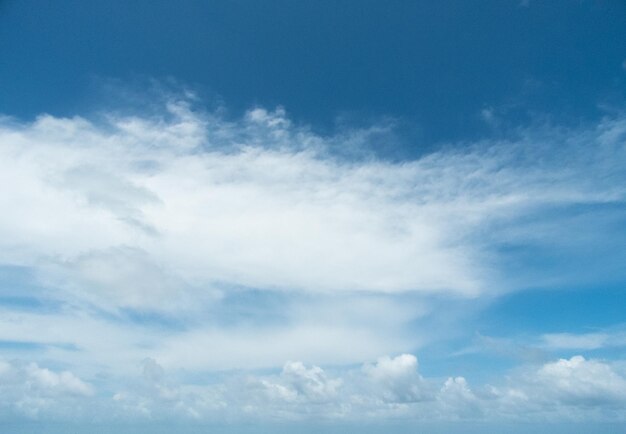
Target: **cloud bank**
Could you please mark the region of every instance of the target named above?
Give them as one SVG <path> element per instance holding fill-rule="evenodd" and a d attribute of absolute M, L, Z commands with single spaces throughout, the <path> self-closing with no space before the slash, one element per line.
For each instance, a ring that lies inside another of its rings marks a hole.
<path fill-rule="evenodd" d="M 305 417 L 352 418 L 513 418 L 522 413 L 531 418 L 573 418 L 576 414 L 622 420 L 624 374 L 610 364 L 577 356 L 522 369 L 509 384 L 471 386 L 461 372 L 447 378 L 424 378 L 413 352 L 455 330 L 476 301 L 534 286 L 564 286 L 600 275 L 621 276 L 623 208 L 626 191 L 626 116 L 615 116 L 571 131 L 544 123 L 515 131 L 507 138 L 448 145 L 411 160 L 393 161 L 374 152 L 389 124 L 322 135 L 289 120 L 284 110 L 251 109 L 238 119 L 194 108 L 189 99 L 175 97 L 148 116 L 107 111 L 92 119 L 41 116 L 29 123 L 3 117 L 0 123 L 0 181 L 5 187 L 0 202 L 0 269 L 23 275 L 27 285 L 4 284 L 0 289 L 0 343 L 5 354 L 2 411 L 27 417 L 63 417 L 72 407 L 88 416 L 91 410 L 73 404 L 81 399 L 111 417 L 157 418 L 161 415 L 202 420 L 245 417 L 296 420 Z M 555 333 L 542 336 L 544 347 L 587 350 L 607 345 L 605 336 Z M 13 342 L 38 349 L 35 355 L 10 349 Z M 372 153 L 353 153 L 367 147 Z M 189 380 L 209 377 L 213 382 Z"/>
<path fill-rule="evenodd" d="M 137 369 L 137 375 L 128 378 L 116 388 L 94 392 L 94 387 L 67 371 L 59 373 L 31 364 L 1 362 L 2 396 L 0 410 L 4 414 L 32 420 L 102 419 L 103 413 L 111 421 L 163 421 L 214 422 L 327 420 L 332 421 L 372 421 L 391 418 L 398 420 L 445 421 L 461 420 L 476 421 L 625 421 L 626 377 L 609 363 L 578 356 L 526 367 L 495 386 L 490 384 L 471 386 L 462 375 L 445 379 L 425 378 L 418 373 L 416 356 L 404 354 L 394 357 L 380 357 L 377 362 L 353 369 L 329 372 L 315 365 L 308 366 L 301 362 L 287 362 L 278 374 L 257 374 L 231 373 L 218 381 L 186 383 L 176 381 L 155 359 L 145 359 Z"/>

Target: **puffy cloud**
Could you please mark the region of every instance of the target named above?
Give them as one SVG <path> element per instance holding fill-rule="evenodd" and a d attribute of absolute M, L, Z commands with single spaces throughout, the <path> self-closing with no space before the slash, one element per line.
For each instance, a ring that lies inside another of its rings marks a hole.
<path fill-rule="evenodd" d="M 281 376 L 291 387 L 299 395 L 311 400 L 327 400 L 335 396 L 341 384 L 341 380 L 333 379 L 328 379 L 324 371 L 315 365 L 308 369 L 302 362 L 287 362 L 283 368 Z"/>
<path fill-rule="evenodd" d="M 141 381 L 134 387 L 118 391 L 112 398 L 120 415 L 156 419 L 171 417 L 187 419 L 223 420 L 247 418 L 264 419 L 281 419 L 288 420 L 304 418 L 314 414 L 320 417 L 336 417 L 342 404 L 341 390 L 342 379 L 329 377 L 324 370 L 316 366 L 308 367 L 301 362 L 287 362 L 280 373 L 276 375 L 253 375 L 249 373 L 232 373 L 220 382 L 207 384 L 182 384 L 171 381 L 163 368 L 156 360 L 149 358 L 143 361 Z"/>
<path fill-rule="evenodd" d="M 626 379 L 618 374 L 607 364 L 596 360 L 587 360 L 582 356 L 575 356 L 569 359 L 560 359 L 555 362 L 547 363 L 538 370 L 535 377 L 532 381 L 541 389 L 544 395 L 568 404 L 583 405 L 590 405 L 606 403 L 618 403 L 626 401 Z"/>
<path fill-rule="evenodd" d="M 381 394 L 384 400 L 390 402 L 411 402 L 423 400 L 429 398 L 429 394 L 428 387 L 418 372 L 418 362 L 416 356 L 409 354 L 404 354 L 391 358 L 387 356 L 379 358 L 375 364 L 364 366 L 364 371 L 376 386 L 377 392 Z"/>
<path fill-rule="evenodd" d="M 235 417 L 269 418 L 293 420 L 312 417 L 348 420 L 381 419 L 398 417 L 431 421 L 472 420 L 577 420 L 586 418 L 596 420 L 622 420 L 626 418 L 623 408 L 625 379 L 606 363 L 585 359 L 581 356 L 549 362 L 534 368 L 528 366 L 502 379 L 509 384 L 501 386 L 481 385 L 473 389 L 464 377 L 450 377 L 446 379 L 424 378 L 418 373 L 416 356 L 404 354 L 394 357 L 382 356 L 374 363 L 366 363 L 359 369 L 343 369 L 331 375 L 318 366 L 308 367 L 301 362 L 287 362 L 278 375 L 247 375 L 237 381 L 238 374 L 220 386 L 215 384 L 196 389 L 186 395 L 187 406 L 199 409 L 202 401 L 206 412 L 203 417 L 215 418 L 215 411 Z M 192 390 L 187 386 L 181 386 L 180 390 Z"/>
<path fill-rule="evenodd" d="M 521 420 L 626 420 L 626 412 L 624 412 L 626 377 L 615 369 L 614 365 L 598 360 L 590 360 L 578 355 L 567 359 L 561 359 L 546 363 L 538 367 L 526 367 L 508 378 L 508 386 L 502 387 L 488 386 L 484 395 L 485 399 L 483 407 L 492 415 Z"/>
<path fill-rule="evenodd" d="M 228 372 L 207 381 L 189 381 L 166 369 L 153 358 L 143 360 L 135 377 L 124 376 L 117 379 L 118 389 L 95 392 L 94 387 L 67 371 L 57 372 L 31 364 L 4 361 L 0 363 L 0 415 L 11 412 L 22 417 L 47 417 L 66 419 L 106 415 L 107 420 L 162 420 L 237 421 L 327 419 L 348 421 L 379 420 L 400 417 L 406 419 L 428 421 L 479 420 L 569 421 L 578 420 L 626 421 L 623 404 L 626 400 L 626 379 L 607 363 L 576 356 L 547 363 L 535 368 L 527 367 L 509 376 L 503 386 L 482 385 L 472 389 L 465 377 L 424 378 L 417 373 L 417 357 L 407 354 L 394 357 L 381 357 L 374 363 L 366 363 L 360 368 L 343 368 L 330 373 L 316 365 L 308 366 L 300 361 L 287 362 L 279 373 Z"/>
<path fill-rule="evenodd" d="M 0 412 L 4 412 L 8 409 L 22 416 L 30 418 L 48 417 L 57 418 L 65 418 L 74 412 L 78 414 L 87 410 L 84 405 L 85 399 L 94 396 L 94 387 L 69 371 L 55 371 L 41 367 L 35 363 L 25 363 L 17 361 L 8 361 L 0 360 Z"/>
<path fill-rule="evenodd" d="M 27 385 L 34 386 L 40 390 L 51 391 L 54 393 L 67 393 L 88 396 L 93 394 L 92 387 L 68 371 L 57 373 L 44 368 L 40 368 L 37 364 L 31 363 L 25 369 L 25 373 L 28 380 Z"/>
<path fill-rule="evenodd" d="M 134 378 L 125 378 L 124 388 L 115 392 L 102 406 L 108 407 L 112 413 L 112 417 L 118 420 L 139 419 L 144 420 L 148 419 L 163 420 L 168 418 L 193 420 L 215 416 L 216 411 L 223 409 L 224 405 L 217 391 L 209 387 L 199 388 L 179 384 L 171 380 L 162 366 L 154 358 L 146 358 L 140 364 L 141 374 L 138 380 Z"/>
<path fill-rule="evenodd" d="M 447 419 L 462 418 L 467 417 L 473 419 L 477 419 L 483 416 L 483 404 L 470 388 L 467 381 L 464 377 L 450 377 L 444 383 L 437 396 L 438 401 L 445 414 L 441 417 Z"/>

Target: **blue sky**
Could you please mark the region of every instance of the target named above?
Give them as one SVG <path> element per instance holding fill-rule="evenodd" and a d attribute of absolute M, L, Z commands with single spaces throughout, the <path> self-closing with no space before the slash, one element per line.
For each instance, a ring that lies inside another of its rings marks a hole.
<path fill-rule="evenodd" d="M 13 432 L 155 432 L 155 428 L 199 432 L 390 432 L 408 429 L 455 432 L 621 432 L 626 421 L 626 146 L 626 5 L 620 1 L 262 2 L 256 1 L 181 2 L 0 1 L 0 273 L 0 424 Z"/>

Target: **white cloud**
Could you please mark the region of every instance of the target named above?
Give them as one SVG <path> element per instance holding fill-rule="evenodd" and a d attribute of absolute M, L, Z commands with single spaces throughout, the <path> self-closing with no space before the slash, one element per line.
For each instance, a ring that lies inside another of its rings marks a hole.
<path fill-rule="evenodd" d="M 616 369 L 614 364 L 598 360 L 590 360 L 579 355 L 566 359 L 561 359 L 546 363 L 538 367 L 526 367 L 508 378 L 508 385 L 503 387 L 487 387 L 483 408 L 491 416 L 520 420 L 566 420 L 577 421 L 626 420 L 624 405 L 626 401 L 626 377 Z"/>
<path fill-rule="evenodd" d="M 395 304 L 381 305 L 381 311 L 372 316 L 372 325 L 368 328 L 361 318 L 347 317 L 325 323 L 315 321 L 311 318 L 288 318 L 277 324 L 246 324 L 246 318 L 227 324 L 204 324 L 193 321 L 190 326 L 169 328 L 99 316 L 78 310 L 53 313 L 15 312 L 0 309 L 0 340 L 43 343 L 42 355 L 79 366 L 87 372 L 104 371 L 126 376 L 134 363 L 147 357 L 156 357 L 165 367 L 204 372 L 216 370 L 268 368 L 282 365 L 284 361 L 301 359 L 321 364 L 350 364 L 373 358 L 383 352 L 399 351 L 420 342 L 401 330 L 405 321 L 384 323 L 381 318 L 393 314 Z M 324 314 L 323 308 L 317 308 L 317 312 Z M 296 313 L 304 307 L 294 308 Z"/>
<path fill-rule="evenodd" d="M 207 122 L 176 104 L 174 122 L 131 119 L 118 119 L 102 129 L 82 119 L 39 118 L 34 124 L 0 129 L 4 181 L 13 185 L 13 192 L 4 198 L 3 208 L 12 212 L 0 221 L 5 262 L 27 265 L 57 257 L 67 261 L 124 246 L 150 253 L 156 263 L 166 264 L 180 278 L 204 285 L 219 282 L 265 288 L 320 291 L 339 290 L 369 290 L 389 292 L 408 290 L 444 290 L 470 292 L 478 290 L 479 278 L 465 248 L 451 241 L 436 220 L 442 217 L 406 196 L 422 176 L 422 169 L 379 163 L 353 165 L 319 157 L 310 151 L 271 148 L 272 143 L 240 143 L 249 128 L 259 128 L 259 108 L 234 131 L 229 152 L 213 151 L 209 143 L 201 150 L 196 129 L 180 127 L 195 122 L 201 130 Z M 266 126 L 261 135 L 285 127 L 278 114 L 264 113 Z M 205 136 L 225 127 L 218 119 L 216 125 L 206 125 Z M 282 130 L 292 140 L 300 140 L 301 131 Z M 110 296 L 122 305 L 128 299 Z"/>
<path fill-rule="evenodd" d="M 18 414 L 30 418 L 48 417 L 57 418 L 67 417 L 73 411 L 80 413 L 85 410 L 85 400 L 95 395 L 93 386 L 85 382 L 69 371 L 55 371 L 41 367 L 34 363 L 11 362 L 0 360 L 0 411 L 9 409 Z"/>
<path fill-rule="evenodd" d="M 376 386 L 376 392 L 381 393 L 384 400 L 390 402 L 413 402 L 431 398 L 430 391 L 417 370 L 418 366 L 417 358 L 410 354 L 403 354 L 393 358 L 387 356 L 379 358 L 374 365 L 367 365 L 363 367 L 366 374 Z"/>
<path fill-rule="evenodd" d="M 232 417 L 270 418 L 288 420 L 310 418 L 353 420 L 394 418 L 398 417 L 423 420 L 516 420 L 535 421 L 539 420 L 572 421 L 586 418 L 590 420 L 626 420 L 626 414 L 623 410 L 625 378 L 606 363 L 585 359 L 581 356 L 549 362 L 539 367 L 526 367 L 519 373 L 513 373 L 505 380 L 510 384 L 498 387 L 483 385 L 473 390 L 464 377 L 450 377 L 444 380 L 423 377 L 417 372 L 417 358 L 409 353 L 393 357 L 382 357 L 374 364 L 365 364 L 360 369 L 342 370 L 333 375 L 316 366 L 308 367 L 301 362 L 287 362 L 278 375 L 246 375 L 242 381 L 235 377 L 224 383 L 198 387 L 180 386 L 175 397 L 186 396 L 184 406 L 199 408 L 198 401 L 209 411 L 201 417 L 215 418 L 215 412 Z"/>
<path fill-rule="evenodd" d="M 414 355 L 405 354 L 394 357 L 380 357 L 376 363 L 367 363 L 360 368 L 344 368 L 330 372 L 314 365 L 307 365 L 299 361 L 287 362 L 278 374 L 265 374 L 246 372 L 231 372 L 207 381 L 185 381 L 150 357 L 135 365 L 135 374 L 119 377 L 96 394 L 95 388 L 68 371 L 58 372 L 32 364 L 0 361 L 0 414 L 10 412 L 21 417 L 36 418 L 72 419 L 106 415 L 107 420 L 123 420 L 252 421 L 267 420 L 281 421 L 316 419 L 358 421 L 397 418 L 426 421 L 479 420 L 558 421 L 594 420 L 616 421 L 626 420 L 623 404 L 626 400 L 626 379 L 609 364 L 576 356 L 547 363 L 538 367 L 527 367 L 506 377 L 507 385 L 495 387 L 488 385 L 471 388 L 465 377 L 424 378 L 417 372 L 417 359 Z"/>
<path fill-rule="evenodd" d="M 271 377 L 259 378 L 249 377 L 244 388 L 260 393 L 253 405 L 258 409 L 258 416 L 263 417 L 266 407 L 275 407 L 273 411 L 286 412 L 291 413 L 292 417 L 298 417 L 311 412 L 315 409 L 319 410 L 322 405 L 327 412 L 326 403 L 331 407 L 341 402 L 340 389 L 342 385 L 342 379 L 329 377 L 324 370 L 317 366 L 308 367 L 299 361 L 290 362 L 284 365 L 280 375 Z M 236 399 L 246 401 L 246 396 L 236 396 Z"/>
<path fill-rule="evenodd" d="M 299 394 L 313 400 L 328 400 L 337 394 L 337 390 L 341 384 L 341 380 L 332 379 L 328 379 L 325 373 L 321 368 L 314 366 L 307 368 L 303 363 L 299 362 L 287 362 L 283 368 L 281 375 L 291 386 Z"/>
<path fill-rule="evenodd" d="M 84 395 L 88 396 L 92 394 L 92 388 L 81 380 L 68 371 L 64 371 L 60 373 L 56 373 L 47 369 L 38 367 L 35 363 L 26 366 L 26 374 L 29 379 L 28 385 L 35 385 L 39 388 L 47 390 L 51 390 L 80 395 Z"/>
<path fill-rule="evenodd" d="M 442 413 L 441 418 L 446 419 L 464 418 L 477 419 L 483 417 L 483 404 L 470 388 L 467 381 L 464 377 L 450 377 L 444 383 L 439 392 L 437 397 L 438 401 L 441 405 Z"/>
<path fill-rule="evenodd" d="M 588 350 L 601 348 L 605 346 L 609 338 L 608 334 L 600 333 L 590 333 L 578 335 L 566 333 L 556 333 L 552 334 L 547 334 L 542 337 L 545 344 L 548 348 L 569 349 L 583 349 Z"/>
<path fill-rule="evenodd" d="M 51 313 L 1 307 L 0 340 L 41 344 L 40 356 L 76 373 L 0 364 L 0 375 L 11 370 L 38 390 L 22 408 L 52 408 L 59 396 L 88 396 L 94 388 L 78 378 L 113 378 L 112 384 L 125 384 L 138 361 L 144 359 L 142 379 L 110 394 L 107 401 L 116 414 L 158 418 L 161 413 L 194 418 L 269 414 L 286 418 L 325 414 L 335 417 L 384 416 L 472 418 L 487 413 L 510 414 L 529 404 L 542 387 L 553 391 L 548 400 L 563 409 L 580 402 L 595 403 L 603 393 L 613 402 L 621 398 L 611 386 L 624 378 L 602 362 L 574 359 L 549 364 L 513 385 L 486 392 L 470 387 L 466 378 L 426 379 L 419 374 L 417 359 L 407 353 L 447 332 L 443 326 L 415 330 L 416 319 L 445 318 L 455 301 L 515 289 L 528 282 L 525 273 L 505 273 L 508 258 L 498 255 L 501 245 L 566 246 L 568 250 L 600 240 L 619 241 L 619 233 L 603 233 L 593 212 L 578 223 L 588 231 L 571 231 L 555 208 L 624 202 L 625 119 L 608 119 L 592 127 L 570 130 L 548 127 L 519 131 L 516 140 L 484 142 L 446 148 L 410 161 L 337 157 L 332 151 L 370 143 L 373 130 L 346 130 L 325 137 L 290 122 L 284 110 L 255 108 L 238 120 L 226 120 L 217 113 L 195 112 L 186 101 L 171 100 L 162 116 L 123 116 L 107 113 L 103 122 L 44 115 L 27 124 L 5 119 L 0 122 L 0 182 L 7 187 L 0 198 L 0 265 L 20 265 L 36 276 L 37 287 L 28 294 L 58 303 Z M 284 365 L 282 373 L 207 385 L 168 380 L 166 372 L 202 375 L 219 370 L 273 368 Z M 600 334 L 584 336 L 545 335 L 549 347 L 593 349 L 604 342 Z M 351 370 L 344 367 L 375 359 L 379 354 L 400 354 Z M 344 366 L 337 375 L 318 366 Z"/>
<path fill-rule="evenodd" d="M 503 286 L 488 243 L 511 240 L 516 231 L 492 231 L 490 241 L 476 237 L 496 221 L 501 225 L 545 205 L 607 202 L 624 199 L 618 163 L 624 160 L 624 151 L 618 144 L 624 129 L 623 120 L 606 121 L 595 130 L 565 132 L 549 129 L 516 142 L 479 144 L 463 150 L 434 152 L 412 162 L 395 163 L 376 160 L 349 161 L 330 156 L 328 151 L 351 139 L 348 132 L 325 138 L 291 124 L 282 108 L 272 112 L 257 107 L 239 121 L 226 121 L 217 115 L 192 111 L 186 102 L 172 101 L 164 117 L 108 116 L 108 124 L 96 124 L 81 118 L 40 117 L 32 123 L 4 122 L 0 128 L 0 182 L 11 187 L 0 200 L 1 262 L 34 267 L 46 277 L 50 267 L 69 279 L 58 283 L 73 295 L 112 306 L 180 309 L 198 304 L 194 298 L 223 284 L 290 291 L 448 292 L 473 296 Z M 113 267 L 123 271 L 114 279 L 102 277 Z"/>
<path fill-rule="evenodd" d="M 545 364 L 537 372 L 534 382 L 542 388 L 544 396 L 553 397 L 565 403 L 585 405 L 591 405 L 599 403 L 609 403 L 624 402 L 626 398 L 626 379 L 619 375 L 607 364 L 596 360 L 587 360 L 582 356 L 575 356 L 569 359 L 561 359 L 555 362 Z"/>
<path fill-rule="evenodd" d="M 556 333 L 546 334 L 542 336 L 542 347 L 554 349 L 567 349 L 590 350 L 612 347 L 626 346 L 626 334 L 621 331 L 614 331 L 608 330 L 601 332 L 577 334 L 569 333 Z"/>

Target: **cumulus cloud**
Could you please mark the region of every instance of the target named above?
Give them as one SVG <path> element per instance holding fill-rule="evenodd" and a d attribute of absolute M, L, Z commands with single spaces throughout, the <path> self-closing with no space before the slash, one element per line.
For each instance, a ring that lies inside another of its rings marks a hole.
<path fill-rule="evenodd" d="M 587 359 L 580 355 L 549 362 L 537 367 L 525 367 L 519 372 L 509 377 L 507 386 L 494 387 L 489 385 L 485 394 L 486 409 L 492 414 L 515 419 L 582 420 L 626 420 L 626 414 L 624 410 L 626 377 L 623 372 L 616 370 L 616 364 L 599 360 Z"/>
<path fill-rule="evenodd" d="M 418 362 L 415 356 L 408 354 L 403 354 L 393 358 L 387 356 L 379 358 L 375 364 L 365 366 L 364 370 L 366 374 L 376 386 L 376 392 L 381 393 L 384 400 L 391 402 L 412 402 L 427 399 L 429 394 L 428 387 L 418 372 Z"/>
<path fill-rule="evenodd" d="M 569 359 L 561 359 L 555 362 L 547 363 L 538 370 L 532 382 L 540 387 L 545 394 L 566 403 L 581 405 L 591 405 L 601 403 L 619 403 L 626 400 L 626 379 L 619 375 L 607 364 L 596 360 L 587 360 L 582 356 L 575 356 Z"/>
<path fill-rule="evenodd" d="M 41 367 L 35 363 L 28 363 L 0 360 L 0 412 L 12 411 L 19 415 L 30 418 L 48 417 L 57 418 L 67 418 L 74 411 L 78 413 L 85 410 L 84 405 L 84 399 L 94 396 L 94 387 L 69 371 L 55 371 Z"/>
<path fill-rule="evenodd" d="M 608 363 L 579 356 L 548 362 L 540 366 L 527 366 L 501 379 L 498 386 L 488 384 L 471 387 L 466 378 L 459 376 L 446 378 L 424 378 L 417 372 L 417 358 L 409 353 L 394 357 L 383 356 L 374 363 L 367 363 L 358 368 L 344 368 L 330 372 L 320 367 L 297 361 L 285 363 L 281 371 L 275 374 L 232 372 L 207 381 L 185 381 L 175 376 L 154 359 L 148 358 L 138 365 L 135 377 L 124 377 L 116 390 L 94 395 L 94 388 L 67 371 L 59 373 L 32 364 L 12 365 L 6 362 L 0 365 L 4 401 L 0 401 L 0 413 L 10 410 L 24 417 L 37 417 L 44 411 L 57 417 L 69 417 L 60 410 L 84 397 L 95 414 L 104 412 L 114 420 L 247 421 L 272 420 L 279 421 L 316 419 L 356 421 L 396 418 L 427 421 L 479 420 L 558 421 L 593 420 L 617 421 L 626 419 L 624 410 L 626 378 Z"/>
<path fill-rule="evenodd" d="M 287 362 L 283 368 L 281 375 L 298 394 L 312 400 L 327 400 L 337 394 L 337 390 L 341 384 L 341 381 L 336 379 L 328 379 L 324 371 L 315 365 L 308 369 L 302 362 Z"/>
<path fill-rule="evenodd" d="M 438 402 L 443 413 L 441 417 L 444 419 L 459 419 L 463 418 L 480 419 L 484 414 L 484 405 L 471 389 L 465 377 L 457 377 L 451 377 L 446 380 L 440 390 L 437 396 Z"/>
<path fill-rule="evenodd" d="M 608 363 L 579 356 L 553 361 L 534 367 L 528 366 L 512 373 L 497 386 L 486 384 L 472 387 L 464 377 L 424 378 L 418 373 L 416 356 L 403 354 L 395 357 L 382 356 L 374 363 L 367 363 L 358 368 L 344 368 L 330 372 L 320 367 L 297 361 L 285 363 L 281 371 L 275 374 L 233 372 L 205 381 L 186 381 L 165 368 L 155 359 L 147 358 L 135 366 L 135 375 L 119 377 L 117 389 L 107 388 L 96 393 L 95 387 L 68 371 L 56 371 L 31 363 L 1 361 L 0 366 L 0 415 L 11 414 L 28 418 L 52 417 L 59 420 L 105 414 L 112 420 L 242 421 L 323 419 L 332 420 L 378 420 L 388 418 L 433 421 L 472 420 L 560 420 L 625 420 L 626 378 Z"/>

